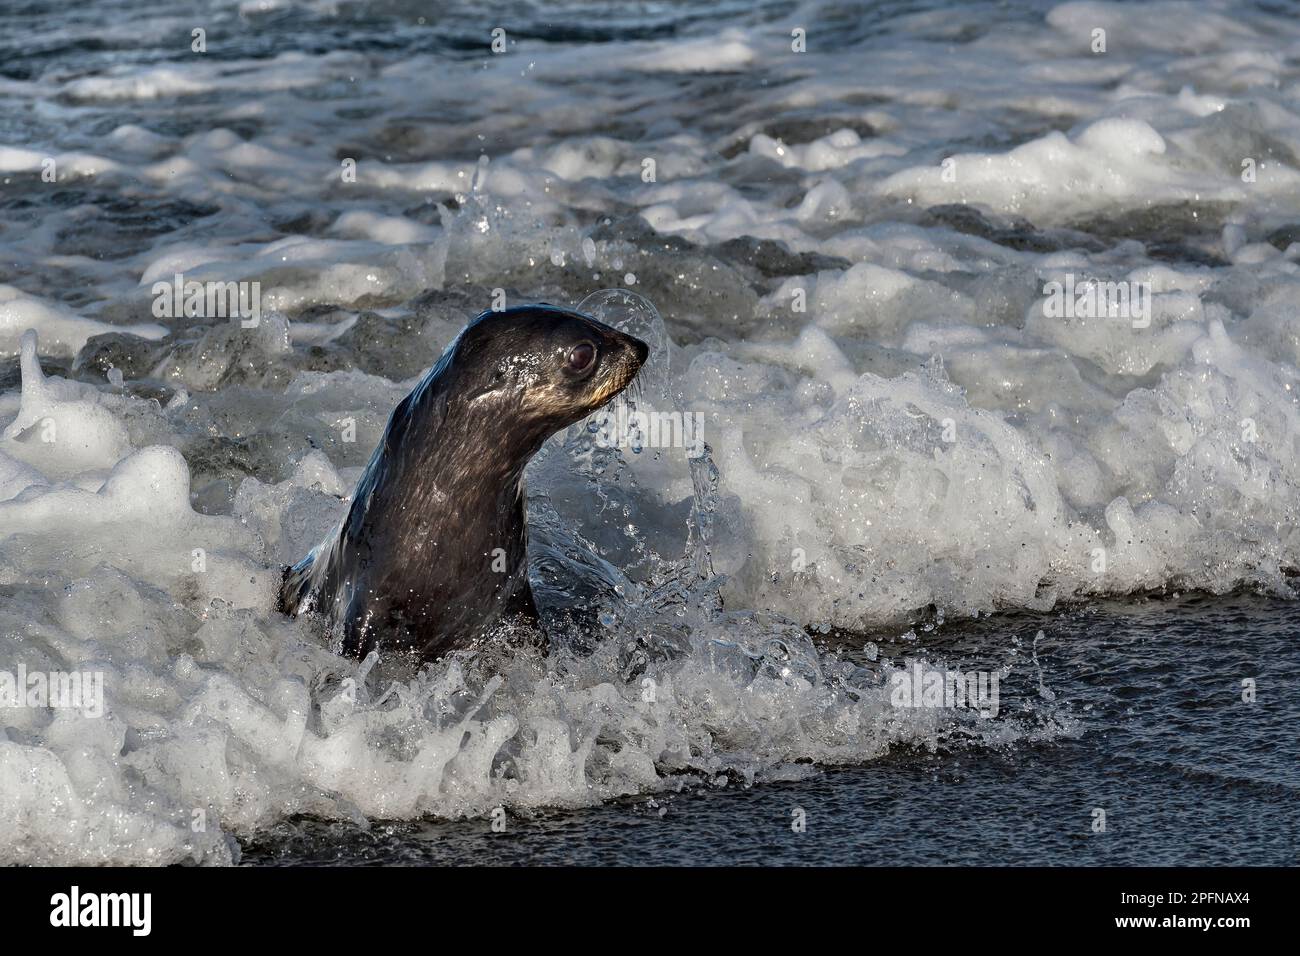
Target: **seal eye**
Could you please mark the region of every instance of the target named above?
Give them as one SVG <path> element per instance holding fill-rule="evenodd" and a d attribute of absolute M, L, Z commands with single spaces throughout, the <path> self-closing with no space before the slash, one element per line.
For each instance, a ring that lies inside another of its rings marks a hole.
<path fill-rule="evenodd" d="M 572 349 L 568 354 L 566 361 L 566 368 L 577 375 L 588 371 L 594 363 L 596 356 L 596 349 L 591 343 L 583 342 Z"/>

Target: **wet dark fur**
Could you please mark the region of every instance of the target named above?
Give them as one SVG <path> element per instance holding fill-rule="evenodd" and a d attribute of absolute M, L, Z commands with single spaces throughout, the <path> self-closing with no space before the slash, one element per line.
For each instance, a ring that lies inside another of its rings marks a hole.
<path fill-rule="evenodd" d="M 649 351 L 642 342 L 576 312 L 540 305 L 484 313 L 471 323 L 391 415 L 384 434 L 354 492 L 348 514 L 336 531 L 287 572 L 280 591 L 280 609 L 293 616 L 314 609 L 342 634 L 344 653 L 360 657 L 375 648 L 413 652 L 429 660 L 469 643 L 504 616 L 537 617 L 527 576 L 525 502 L 522 481 L 524 467 L 551 434 L 583 418 L 629 385 Z M 596 358 L 592 372 L 576 376 L 565 364 L 572 349 L 584 341 L 596 346 Z"/>

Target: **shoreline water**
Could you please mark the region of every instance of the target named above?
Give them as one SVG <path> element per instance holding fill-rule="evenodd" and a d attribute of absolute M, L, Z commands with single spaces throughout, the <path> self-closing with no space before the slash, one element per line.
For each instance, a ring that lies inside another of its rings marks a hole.
<path fill-rule="evenodd" d="M 450 821 L 372 822 L 366 827 L 306 819 L 289 820 L 244 843 L 241 865 L 542 865 L 727 866 L 731 865 L 934 866 L 1291 866 L 1300 843 L 1300 751 L 1284 731 L 1300 719 L 1300 606 L 1245 594 L 1225 596 L 1185 595 L 1074 608 L 1060 615 L 1012 614 L 979 622 L 952 622 L 914 645 L 881 643 L 881 655 L 912 651 L 933 656 L 989 654 L 988 635 L 1014 633 L 1028 646 L 1039 627 L 1047 633 L 1039 645 L 1042 684 L 1082 719 L 1077 735 L 1038 743 L 932 751 L 906 746 L 864 766 L 804 767 L 806 779 L 757 783 L 693 781 L 679 791 L 620 798 L 597 807 L 510 815 L 503 833 L 493 833 L 490 818 Z M 1260 696 L 1254 705 L 1242 704 L 1234 676 L 1257 670 Z M 1023 705 L 1040 675 L 1031 668 L 1010 694 L 1007 706 Z M 791 812 L 802 808 L 807 828 L 793 832 Z M 1106 831 L 1094 830 L 1097 807 L 1106 810 Z"/>

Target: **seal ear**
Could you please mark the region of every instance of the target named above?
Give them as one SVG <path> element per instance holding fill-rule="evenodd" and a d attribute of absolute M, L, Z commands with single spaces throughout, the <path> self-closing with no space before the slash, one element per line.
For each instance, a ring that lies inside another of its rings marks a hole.
<path fill-rule="evenodd" d="M 509 384 L 509 377 L 505 368 L 498 363 L 484 381 L 480 382 L 476 387 L 466 392 L 460 399 L 465 404 L 472 404 L 485 397 L 501 392 L 506 391 Z"/>

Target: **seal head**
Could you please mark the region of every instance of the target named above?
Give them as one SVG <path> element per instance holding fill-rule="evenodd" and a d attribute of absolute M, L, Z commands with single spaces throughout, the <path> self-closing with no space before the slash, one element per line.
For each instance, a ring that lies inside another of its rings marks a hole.
<path fill-rule="evenodd" d="M 286 573 L 280 592 L 280 610 L 295 616 L 311 610 L 323 615 L 341 638 L 343 652 L 359 657 L 380 646 L 432 659 L 473 641 L 504 616 L 537 619 L 527 576 L 524 468 L 548 437 L 606 404 L 630 384 L 648 355 L 647 344 L 580 313 L 544 304 L 480 314 L 450 345 L 443 356 L 393 412 L 338 528 Z"/>

